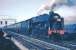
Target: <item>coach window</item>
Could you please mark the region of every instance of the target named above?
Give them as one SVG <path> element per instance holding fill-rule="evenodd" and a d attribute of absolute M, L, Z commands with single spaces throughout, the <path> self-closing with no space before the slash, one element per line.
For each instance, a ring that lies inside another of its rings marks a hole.
<path fill-rule="evenodd" d="M 0 25 L 1 24 L 4 22 L 0 21 Z"/>
<path fill-rule="evenodd" d="M 7 21 L 5 21 L 5 24 L 7 24 Z"/>

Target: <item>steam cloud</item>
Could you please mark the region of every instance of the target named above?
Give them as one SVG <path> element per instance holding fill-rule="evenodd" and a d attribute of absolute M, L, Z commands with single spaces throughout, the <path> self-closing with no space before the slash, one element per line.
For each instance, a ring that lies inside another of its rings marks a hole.
<path fill-rule="evenodd" d="M 49 0 L 47 3 L 42 5 L 38 10 L 38 15 L 44 14 L 43 13 L 44 11 L 49 10 L 53 10 L 54 9 L 56 13 L 60 14 L 63 18 L 64 16 L 64 20 L 66 24 L 69 23 L 76 23 L 76 12 L 75 14 L 76 10 L 76 5 L 70 6 L 67 5 L 68 1 L 69 0 Z M 62 4 L 63 4 L 63 5 L 62 6 Z"/>
<path fill-rule="evenodd" d="M 55 7 L 61 6 L 59 5 L 64 4 L 64 5 L 68 2 L 65 0 L 48 0 L 47 2 L 40 7 L 37 11 L 38 14 L 41 14 L 43 11 L 48 10 L 52 10 L 57 8 Z"/>

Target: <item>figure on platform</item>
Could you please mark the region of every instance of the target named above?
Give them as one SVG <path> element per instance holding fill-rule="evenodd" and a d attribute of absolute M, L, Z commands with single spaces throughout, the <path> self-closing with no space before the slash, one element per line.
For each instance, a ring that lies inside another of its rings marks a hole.
<path fill-rule="evenodd" d="M 1 30 L 0 31 L 0 50 L 20 50 L 10 39 L 6 39 L 4 36 L 5 33 Z"/>

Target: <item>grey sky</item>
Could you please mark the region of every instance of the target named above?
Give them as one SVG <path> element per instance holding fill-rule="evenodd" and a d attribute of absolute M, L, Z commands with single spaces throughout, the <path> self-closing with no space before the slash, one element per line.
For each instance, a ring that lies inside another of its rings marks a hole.
<path fill-rule="evenodd" d="M 43 4 L 44 1 L 42 0 L 0 0 L 0 15 L 4 15 L 13 16 L 34 16 L 36 14 L 34 14 L 40 6 L 42 4 Z"/>
<path fill-rule="evenodd" d="M 30 18 L 36 15 L 38 9 L 42 4 L 46 3 L 47 0 L 0 0 L 0 16 L 10 16 L 10 17 L 13 17 L 16 18 L 18 21 L 26 20 L 26 19 Z M 67 14 L 71 14 L 71 13 L 68 13 L 69 11 L 67 8 L 64 9 L 63 7 L 62 9 L 59 9 L 59 11 L 58 12 L 64 15 L 63 16 L 66 16 Z M 76 0 L 70 0 L 72 1 L 75 2 Z M 73 18 L 75 22 L 76 21 L 75 18 Z M 21 16 L 20 18 L 19 16 Z M 22 17 L 23 15 L 24 17 Z M 72 12 L 74 12 L 72 11 Z M 70 3 L 70 2 L 69 2 Z M 71 10 L 71 9 L 70 9 Z M 73 10 L 74 10 L 74 9 Z M 76 10 L 76 9 L 75 9 Z M 65 10 L 66 10 L 66 11 Z M 70 11 L 71 12 L 71 11 Z M 62 12 L 62 13 L 61 12 Z M 66 13 L 65 12 L 66 12 Z M 66 19 L 66 18 L 65 18 Z"/>

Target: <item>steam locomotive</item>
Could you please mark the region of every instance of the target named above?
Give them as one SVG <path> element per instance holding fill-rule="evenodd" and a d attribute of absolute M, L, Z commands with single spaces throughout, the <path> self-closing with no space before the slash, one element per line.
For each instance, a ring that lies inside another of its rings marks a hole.
<path fill-rule="evenodd" d="M 70 37 L 69 35 L 72 35 L 67 32 L 70 32 L 66 30 L 68 30 L 66 26 L 66 29 L 64 23 L 64 18 L 63 18 L 58 14 L 53 12 L 49 12 L 49 14 L 45 14 L 34 17 L 25 21 L 24 21 L 10 25 L 4 27 L 3 29 L 9 31 L 15 32 L 21 34 L 21 35 L 25 35 L 29 36 L 40 39 L 46 39 L 49 35 L 51 37 L 54 33 L 55 35 L 58 34 L 60 36 L 62 36 L 66 38 L 69 36 Z"/>

